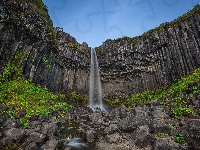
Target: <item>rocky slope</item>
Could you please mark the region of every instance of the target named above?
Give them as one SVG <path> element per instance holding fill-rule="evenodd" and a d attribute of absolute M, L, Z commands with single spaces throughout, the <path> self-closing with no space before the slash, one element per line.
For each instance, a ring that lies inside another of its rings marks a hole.
<path fill-rule="evenodd" d="M 61 132 L 58 126 L 62 123 L 67 124 L 71 124 L 75 121 L 80 119 L 81 117 L 88 118 L 89 121 L 80 123 L 77 127 L 79 134 L 87 143 L 95 142 L 94 149 L 99 150 L 133 150 L 137 149 L 152 150 L 159 150 L 163 149 L 167 150 L 200 150 L 200 144 L 199 142 L 200 138 L 200 94 L 196 92 L 187 96 L 183 93 L 177 98 L 170 98 L 155 100 L 143 106 L 138 106 L 131 110 L 124 107 L 111 108 L 108 112 L 93 112 L 89 108 L 76 106 L 71 109 L 64 117 L 56 119 L 52 117 L 57 112 L 53 112 L 49 116 L 37 117 L 36 116 L 29 119 L 30 121 L 27 126 L 20 125 L 20 118 L 9 118 L 5 114 L 1 114 L 0 120 L 3 125 L 0 131 L 0 147 L 2 150 L 7 148 L 10 149 L 21 149 L 30 150 L 42 148 L 45 150 L 66 150 L 71 148 L 63 144 L 62 140 L 60 140 L 59 136 Z M 183 106 L 187 107 L 187 111 L 180 109 L 175 113 L 176 108 L 184 107 Z M 198 82 L 192 83 L 200 88 L 200 83 Z M 5 105 L 0 105 L 0 109 L 7 109 Z M 24 117 L 22 113 L 20 117 Z"/>

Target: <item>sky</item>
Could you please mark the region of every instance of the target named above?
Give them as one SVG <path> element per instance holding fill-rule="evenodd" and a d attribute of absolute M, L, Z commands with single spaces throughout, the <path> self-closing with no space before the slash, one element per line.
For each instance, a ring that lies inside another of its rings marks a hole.
<path fill-rule="evenodd" d="M 133 37 L 138 36 L 149 30 L 159 26 L 162 22 L 168 22 L 172 21 L 178 17 L 192 9 L 196 4 L 200 4 L 200 0 L 42 0 L 44 4 L 48 7 L 50 17 L 53 22 L 53 26 L 63 28 L 63 31 L 67 33 L 76 38 L 77 42 L 81 43 L 84 42 L 88 43 L 88 46 L 93 48 L 99 46 L 108 39 L 116 39 L 124 36 Z"/>

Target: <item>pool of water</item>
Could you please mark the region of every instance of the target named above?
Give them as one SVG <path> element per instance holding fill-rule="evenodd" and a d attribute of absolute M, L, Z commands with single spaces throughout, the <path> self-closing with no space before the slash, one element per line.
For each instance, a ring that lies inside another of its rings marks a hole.
<path fill-rule="evenodd" d="M 60 131 L 59 138 L 62 143 L 63 141 L 64 148 L 63 146 L 63 150 L 65 147 L 71 147 L 71 150 L 90 150 L 95 149 L 95 143 L 96 142 L 86 143 L 82 137 L 82 136 L 77 130 L 81 122 L 88 123 L 89 123 L 88 119 L 83 118 L 79 118 L 79 120 L 77 120 L 70 122 L 66 123 L 58 124 L 58 127 Z"/>

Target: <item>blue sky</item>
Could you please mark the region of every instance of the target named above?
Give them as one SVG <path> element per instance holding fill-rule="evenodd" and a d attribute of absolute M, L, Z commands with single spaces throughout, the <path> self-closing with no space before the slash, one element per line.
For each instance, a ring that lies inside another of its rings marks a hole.
<path fill-rule="evenodd" d="M 76 38 L 77 42 L 81 43 L 86 41 L 91 48 L 100 46 L 106 39 L 116 39 L 120 37 L 127 36 L 132 37 L 140 35 L 145 32 L 158 26 L 164 22 L 169 22 L 180 16 L 193 8 L 193 5 L 200 4 L 200 0 L 42 0 L 44 4 L 48 7 L 49 14 L 53 22 L 54 27 L 59 27 L 63 28 L 64 32 L 68 33 L 72 36 Z"/>

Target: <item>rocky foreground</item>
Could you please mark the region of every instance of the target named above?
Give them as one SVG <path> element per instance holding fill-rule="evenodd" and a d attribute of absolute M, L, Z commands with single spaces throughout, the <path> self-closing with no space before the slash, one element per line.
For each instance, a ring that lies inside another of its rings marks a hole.
<path fill-rule="evenodd" d="M 62 142 L 58 139 L 60 132 L 58 125 L 61 123 L 69 123 L 82 117 L 89 118 L 87 123 L 81 122 L 77 130 L 85 141 L 86 143 L 95 142 L 95 150 L 133 150 L 137 149 L 150 150 L 184 150 L 188 149 L 195 150 L 200 150 L 200 95 L 198 92 L 182 98 L 187 100 L 188 104 L 188 108 L 194 109 L 194 114 L 186 115 L 179 113 L 179 115 L 172 115 L 171 109 L 177 104 L 171 102 L 170 98 L 159 100 L 155 100 L 144 106 L 138 106 L 131 110 L 124 107 L 119 107 L 111 109 L 109 112 L 92 112 L 91 108 L 83 107 L 74 107 L 62 118 L 55 119 L 56 113 L 54 111 L 50 116 L 34 117 L 30 118 L 28 126 L 22 126 L 20 122 L 19 118 L 10 118 L 5 114 L 0 114 L 0 122 L 2 126 L 0 130 L 0 148 L 1 150 L 5 149 L 36 150 L 42 147 L 45 150 L 56 150 L 63 149 L 67 150 L 71 147 L 64 147 Z M 0 105 L 0 109 L 5 110 L 8 108 L 4 105 Z M 23 113 L 21 113 L 21 117 L 23 117 Z"/>

